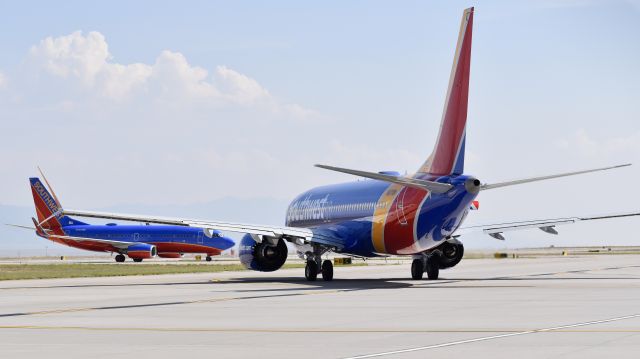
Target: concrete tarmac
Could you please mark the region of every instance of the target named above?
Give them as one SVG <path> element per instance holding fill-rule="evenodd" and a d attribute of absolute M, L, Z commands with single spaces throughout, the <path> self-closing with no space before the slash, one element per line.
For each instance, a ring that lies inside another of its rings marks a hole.
<path fill-rule="evenodd" d="M 402 358 L 611 358 L 640 358 L 640 255 L 595 255 L 574 257 L 547 257 L 531 259 L 488 259 L 466 260 L 455 268 L 441 272 L 441 281 L 411 281 L 409 265 L 392 265 L 336 268 L 334 282 L 305 282 L 302 269 L 283 270 L 274 273 L 234 272 L 151 276 L 12 281 L 0 282 L 0 358 L 170 358 L 199 356 L 222 358 L 354 358 L 377 357 Z"/>

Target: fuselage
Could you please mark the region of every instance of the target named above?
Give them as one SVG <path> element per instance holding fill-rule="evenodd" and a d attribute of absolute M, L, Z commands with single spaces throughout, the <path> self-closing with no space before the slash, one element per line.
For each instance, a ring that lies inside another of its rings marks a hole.
<path fill-rule="evenodd" d="M 287 211 L 286 226 L 311 228 L 319 233 L 330 232 L 332 237 L 340 240 L 337 250 L 342 252 L 366 257 L 391 254 L 413 254 L 422 252 L 441 244 L 443 240 L 448 239 L 460 225 L 468 212 L 471 203 L 477 195 L 476 186 L 469 186 L 469 181 L 478 181 L 472 177 L 463 175 L 457 176 L 445 176 L 436 178 L 427 174 L 417 174 L 414 178 L 418 178 L 452 184 L 454 188 L 443 194 L 435 194 L 422 189 L 417 189 L 375 180 L 365 180 L 314 188 L 301 194 L 292 201 Z"/>
<path fill-rule="evenodd" d="M 204 234 L 203 230 L 199 228 L 162 225 L 117 225 L 113 224 L 101 225 L 93 225 L 84 224 L 80 225 L 69 225 L 61 228 L 65 236 L 93 239 L 91 238 L 112 241 L 138 243 L 144 243 L 156 246 L 159 256 L 171 253 L 204 253 L 211 256 L 219 254 L 223 251 L 232 247 L 234 243 L 231 239 L 224 237 L 218 232 L 214 231 L 210 238 Z M 87 250 L 103 252 L 111 252 L 115 249 L 107 243 L 102 243 L 86 241 L 79 241 L 56 239 L 55 241 L 71 246 Z"/>

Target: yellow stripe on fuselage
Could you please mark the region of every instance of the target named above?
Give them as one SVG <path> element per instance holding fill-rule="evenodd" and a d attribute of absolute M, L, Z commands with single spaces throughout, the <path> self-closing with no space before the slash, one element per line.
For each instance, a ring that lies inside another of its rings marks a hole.
<path fill-rule="evenodd" d="M 402 185 L 392 184 L 384 192 L 379 199 L 375 208 L 372 224 L 372 240 L 374 248 L 377 253 L 386 253 L 384 241 L 384 232 L 386 220 L 392 205 L 396 197 L 402 188 Z"/>

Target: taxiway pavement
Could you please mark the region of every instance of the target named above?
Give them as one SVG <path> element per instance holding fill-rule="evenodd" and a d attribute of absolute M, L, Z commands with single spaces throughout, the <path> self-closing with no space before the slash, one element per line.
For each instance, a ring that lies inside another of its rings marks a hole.
<path fill-rule="evenodd" d="M 305 282 L 302 269 L 289 269 L 273 273 L 235 272 L 153 276 L 10 281 L 0 282 L 0 357 L 5 358 L 157 358 L 202 356 L 222 358 L 362 358 L 366 357 L 413 358 L 594 358 L 638 358 L 640 351 L 640 255 L 594 255 L 590 256 L 465 260 L 454 269 L 442 271 L 439 281 L 411 281 L 409 265 L 336 267 L 334 282 Z"/>

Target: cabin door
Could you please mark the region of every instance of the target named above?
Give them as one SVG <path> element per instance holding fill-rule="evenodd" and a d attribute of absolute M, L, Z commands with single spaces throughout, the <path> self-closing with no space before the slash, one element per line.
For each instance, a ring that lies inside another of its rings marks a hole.
<path fill-rule="evenodd" d="M 203 244 L 203 231 L 198 231 L 197 238 L 197 243 L 199 244 Z"/>

